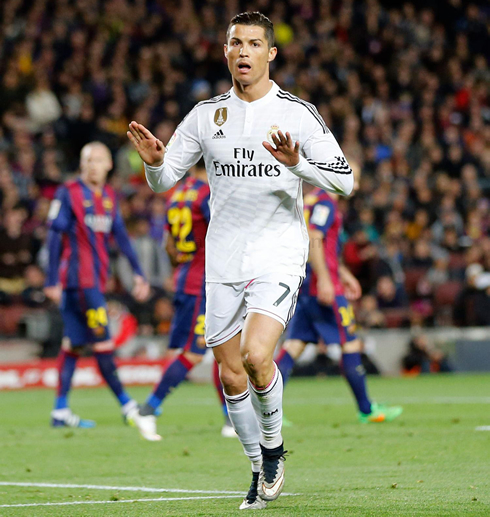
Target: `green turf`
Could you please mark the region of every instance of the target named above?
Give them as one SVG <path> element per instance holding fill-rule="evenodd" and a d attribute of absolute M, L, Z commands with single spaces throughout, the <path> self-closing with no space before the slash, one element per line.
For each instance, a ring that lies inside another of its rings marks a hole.
<path fill-rule="evenodd" d="M 346 386 L 342 379 L 294 380 L 288 385 L 285 396 L 285 414 L 295 425 L 284 430 L 286 445 L 290 452 L 286 464 L 286 491 L 300 494 L 271 502 L 265 514 L 281 516 L 305 516 L 490 515 L 490 432 L 475 432 L 475 426 L 490 425 L 490 376 L 454 376 L 407 379 L 369 379 L 371 393 L 379 402 L 402 403 L 406 410 L 399 420 L 390 424 L 359 424 Z M 220 437 L 222 419 L 216 396 L 211 386 L 184 384 L 168 399 L 158 430 L 165 436 L 162 442 L 152 443 L 141 440 L 134 429 L 124 426 L 111 396 L 106 389 L 75 390 L 72 397 L 73 409 L 86 418 L 94 418 L 99 426 L 92 430 L 51 429 L 48 425 L 52 394 L 48 391 L 2 392 L 0 428 L 0 482 L 37 482 L 233 491 L 246 491 L 250 480 L 249 468 L 238 441 Z M 237 509 L 242 497 L 228 499 L 144 502 L 51 507 L 0 508 L 0 516 L 140 516 L 240 515 Z M 45 488 L 0 486 L 0 504 L 119 500 L 181 496 L 190 498 L 193 494 L 169 494 L 87 489 Z M 149 390 L 140 388 L 130 391 L 142 401 Z"/>

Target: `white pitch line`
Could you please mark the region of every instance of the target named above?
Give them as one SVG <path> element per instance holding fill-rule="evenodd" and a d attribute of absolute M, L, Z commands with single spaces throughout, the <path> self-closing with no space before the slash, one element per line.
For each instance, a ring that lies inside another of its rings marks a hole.
<path fill-rule="evenodd" d="M 171 489 L 164 488 L 136 487 L 127 486 L 127 487 L 96 485 L 66 484 L 44 483 L 14 482 L 0 482 L 0 486 L 13 486 L 26 487 L 49 488 L 79 488 L 95 490 L 127 491 L 136 492 L 165 493 L 182 493 L 205 494 L 219 494 L 240 495 L 244 492 L 233 491 L 201 490 Z"/>
<path fill-rule="evenodd" d="M 211 490 L 192 490 L 182 489 L 160 488 L 145 487 L 121 486 L 90 485 L 88 484 L 66 484 L 26 482 L 0 482 L 0 486 L 47 488 L 77 488 L 95 490 L 107 490 L 119 492 L 120 491 L 159 493 L 179 493 L 202 494 L 215 494 L 217 495 L 224 494 L 228 497 L 233 497 L 242 496 L 244 492 L 243 491 Z M 296 496 L 302 494 L 292 493 L 283 493 L 282 496 Z M 172 499 L 179 500 L 179 498 L 170 498 Z"/>
<path fill-rule="evenodd" d="M 490 397 L 484 396 L 444 396 L 422 397 L 412 396 L 414 397 L 403 397 L 389 396 L 390 403 L 409 404 L 486 404 L 490 403 Z M 284 402 L 284 406 L 301 406 L 307 404 L 311 404 L 324 406 L 331 405 L 352 405 L 352 399 L 345 397 L 327 397 L 305 398 L 285 397 Z M 192 406 L 215 405 L 214 400 L 201 400 L 178 401 L 178 405 L 183 406 Z"/>
<path fill-rule="evenodd" d="M 228 495 L 218 496 L 214 495 L 212 496 L 180 497 L 154 498 L 148 498 L 125 500 L 120 500 L 114 501 L 110 500 L 106 501 L 70 501 L 72 502 L 42 503 L 8 504 L 0 505 L 0 508 L 31 507 L 52 506 L 88 505 L 93 504 L 109 504 L 124 503 L 147 502 L 158 502 L 181 501 L 185 501 L 214 499 L 226 499 L 237 498 L 237 495 Z"/>

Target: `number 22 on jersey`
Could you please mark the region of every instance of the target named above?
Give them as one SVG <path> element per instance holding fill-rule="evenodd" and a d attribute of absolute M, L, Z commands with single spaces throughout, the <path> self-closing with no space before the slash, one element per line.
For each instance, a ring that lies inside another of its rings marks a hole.
<path fill-rule="evenodd" d="M 175 238 L 177 250 L 184 253 L 191 253 L 196 251 L 196 242 L 187 239 L 192 230 L 192 214 L 191 209 L 187 206 L 183 207 L 173 207 L 168 210 L 168 220 L 171 227 L 172 236 Z"/>

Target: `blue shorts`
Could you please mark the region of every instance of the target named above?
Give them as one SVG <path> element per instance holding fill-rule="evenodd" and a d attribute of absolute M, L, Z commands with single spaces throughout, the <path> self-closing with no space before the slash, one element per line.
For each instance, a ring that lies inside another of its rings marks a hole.
<path fill-rule="evenodd" d="M 62 300 L 60 308 L 64 325 L 64 336 L 69 338 L 71 345 L 75 347 L 93 343 L 106 341 L 110 339 L 106 301 L 104 295 L 96 288 L 88 289 L 68 289 L 63 292 Z"/>
<path fill-rule="evenodd" d="M 206 347 L 204 338 L 205 306 L 205 295 L 198 296 L 179 293 L 175 295 L 173 303 L 175 312 L 170 331 L 170 337 L 169 348 L 174 349 L 182 349 L 194 353 L 203 355 L 206 351 Z"/>
<path fill-rule="evenodd" d="M 338 344 L 342 345 L 357 339 L 355 318 L 352 306 L 343 295 L 336 296 L 334 304 L 330 306 L 321 305 L 315 296 L 300 295 L 298 299 L 296 311 L 288 328 L 287 339 L 297 339 L 309 343 L 318 343 L 321 338 L 326 344 Z"/>

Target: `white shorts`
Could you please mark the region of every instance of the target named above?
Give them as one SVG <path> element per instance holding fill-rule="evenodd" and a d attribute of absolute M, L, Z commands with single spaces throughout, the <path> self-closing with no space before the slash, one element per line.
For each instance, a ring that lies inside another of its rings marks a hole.
<path fill-rule="evenodd" d="M 214 347 L 224 343 L 240 332 L 243 327 L 246 315 L 251 312 L 263 314 L 277 320 L 286 328 L 295 311 L 299 290 L 304 278 L 297 276 L 280 273 L 270 273 L 249 281 L 234 283 L 206 283 L 205 339 L 207 347 Z"/>

